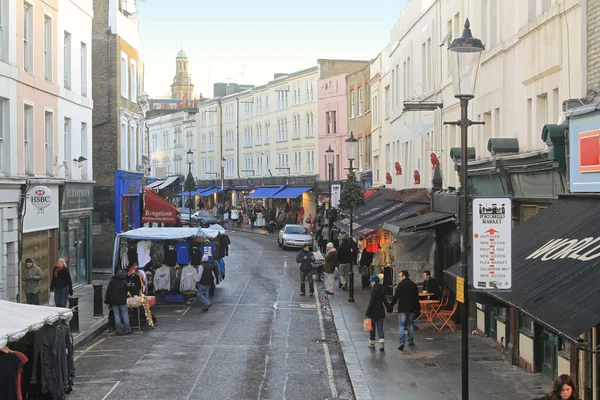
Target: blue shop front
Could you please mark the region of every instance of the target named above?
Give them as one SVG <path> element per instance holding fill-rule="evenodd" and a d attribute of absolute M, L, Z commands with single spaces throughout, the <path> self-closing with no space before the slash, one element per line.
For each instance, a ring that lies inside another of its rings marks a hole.
<path fill-rule="evenodd" d="M 143 174 L 117 170 L 115 173 L 115 229 L 117 234 L 140 227 L 141 211 L 141 191 Z"/>

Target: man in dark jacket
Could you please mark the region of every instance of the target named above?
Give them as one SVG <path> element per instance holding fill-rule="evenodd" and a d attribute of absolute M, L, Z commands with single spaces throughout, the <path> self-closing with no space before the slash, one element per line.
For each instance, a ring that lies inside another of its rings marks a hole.
<path fill-rule="evenodd" d="M 310 289 L 310 295 L 313 296 L 314 290 L 312 276 L 312 263 L 315 262 L 315 258 L 313 254 L 309 251 L 310 245 L 306 243 L 303 248 L 297 255 L 296 260 L 299 264 L 301 283 L 300 295 L 303 296 L 305 295 L 305 281 L 308 277 L 309 291 Z"/>
<path fill-rule="evenodd" d="M 388 312 L 392 312 L 395 304 L 398 303 L 399 341 L 399 350 L 403 350 L 405 346 L 405 325 L 408 331 L 408 340 L 409 346 L 414 346 L 414 338 L 413 334 L 415 313 L 420 313 L 419 290 L 417 285 L 409 279 L 409 272 L 405 270 L 399 273 L 400 282 L 397 286 L 392 302 L 388 308 Z"/>
<path fill-rule="evenodd" d="M 352 247 L 349 239 L 345 238 L 340 241 L 340 246 L 338 249 L 338 254 L 339 270 L 340 282 L 343 290 L 347 290 L 348 276 L 353 264 L 353 258 L 354 260 L 353 254 Z"/>
<path fill-rule="evenodd" d="M 197 296 L 200 301 L 205 306 L 201 309 L 204 311 L 208 311 L 209 307 L 212 305 L 209 299 L 210 286 L 214 285 L 216 279 L 218 279 L 218 269 L 215 269 L 213 263 L 209 261 L 209 257 L 205 254 L 202 259 L 202 262 L 198 269 L 197 278 Z"/>
<path fill-rule="evenodd" d="M 423 280 L 424 278 L 423 287 L 423 292 L 434 293 L 430 298 L 432 300 L 441 300 L 441 293 L 440 286 L 437 282 L 431 275 L 430 270 L 425 270 L 423 273 Z"/>
<path fill-rule="evenodd" d="M 117 335 L 128 334 L 132 333 L 130 326 L 127 302 L 127 296 L 128 290 L 127 283 L 124 272 L 121 271 L 112 277 L 108 284 L 105 296 L 105 304 L 107 304 L 113 312 L 115 324 L 115 327 Z M 123 324 L 121 323 L 121 314 L 123 319 Z M 123 330 L 123 326 L 124 325 L 124 331 Z"/>
<path fill-rule="evenodd" d="M 371 328 L 368 348 L 374 348 L 375 342 L 375 329 L 377 328 L 379 339 L 379 350 L 384 352 L 384 346 L 385 338 L 384 340 L 383 322 L 385 315 L 385 307 L 389 307 L 389 304 L 387 300 L 383 286 L 380 283 L 380 278 L 376 275 L 372 275 L 369 280 L 371 285 L 370 300 L 366 311 L 365 316 L 371 319 L 372 329 Z"/>

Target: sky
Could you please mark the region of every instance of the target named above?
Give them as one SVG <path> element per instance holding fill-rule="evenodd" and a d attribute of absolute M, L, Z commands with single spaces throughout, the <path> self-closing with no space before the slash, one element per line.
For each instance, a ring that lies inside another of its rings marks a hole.
<path fill-rule="evenodd" d="M 256 0 L 252 1 L 230 0 L 138 0 L 138 9 L 141 13 L 142 43 L 142 52 L 145 69 L 145 88 L 151 98 L 170 96 L 170 86 L 175 75 L 175 56 L 182 46 L 187 54 L 196 96 L 201 93 L 205 97 L 213 97 L 212 84 L 218 82 L 232 82 L 255 85 L 260 85 L 272 80 L 275 73 L 290 73 L 317 65 L 317 58 L 372 60 L 388 44 L 390 32 L 407 0 L 379 0 L 372 7 L 369 2 L 353 0 L 306 0 L 296 1 Z"/>

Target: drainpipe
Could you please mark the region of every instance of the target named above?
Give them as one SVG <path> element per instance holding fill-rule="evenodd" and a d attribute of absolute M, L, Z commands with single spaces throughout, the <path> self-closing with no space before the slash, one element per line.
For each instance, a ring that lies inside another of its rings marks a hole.
<path fill-rule="evenodd" d="M 236 126 L 237 144 L 236 149 L 237 155 L 236 166 L 237 174 L 237 178 L 240 178 L 240 169 L 239 165 L 240 157 L 239 151 L 240 147 L 239 123 L 239 97 L 236 97 Z"/>

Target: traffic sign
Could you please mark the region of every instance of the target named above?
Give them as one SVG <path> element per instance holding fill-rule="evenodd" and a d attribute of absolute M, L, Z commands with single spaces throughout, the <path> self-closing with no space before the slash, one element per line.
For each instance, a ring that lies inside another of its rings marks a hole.
<path fill-rule="evenodd" d="M 459 303 L 464 303 L 464 278 L 462 277 L 456 277 L 456 301 L 461 302 Z"/>
<path fill-rule="evenodd" d="M 512 210 L 512 200 L 508 197 L 481 197 L 473 199 L 472 210 L 473 227 L 472 232 L 473 272 L 473 288 L 483 290 L 487 289 L 510 290 L 512 285 L 511 250 Z"/>

